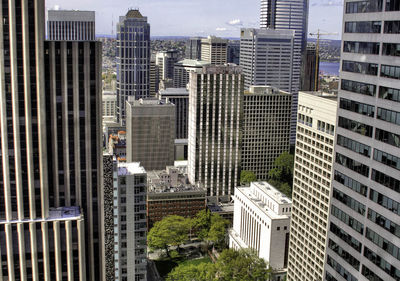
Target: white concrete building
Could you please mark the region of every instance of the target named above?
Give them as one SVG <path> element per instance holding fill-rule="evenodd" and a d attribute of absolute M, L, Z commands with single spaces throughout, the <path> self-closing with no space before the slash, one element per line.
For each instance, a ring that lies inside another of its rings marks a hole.
<path fill-rule="evenodd" d="M 289 231 L 292 203 L 290 199 L 266 182 L 254 182 L 248 187 L 239 187 L 235 189 L 234 202 L 234 210 L 233 227 L 229 234 L 229 247 L 234 249 L 249 248 L 253 249 L 259 257 L 264 259 L 272 268 L 280 274 L 275 275 L 274 280 L 283 280 L 283 276 L 287 265 L 288 259 Z"/>
<path fill-rule="evenodd" d="M 156 65 L 158 68 L 159 81 L 163 80 L 172 79 L 174 78 L 174 66 L 175 64 L 178 60 L 179 53 L 175 50 L 170 50 L 172 51 L 165 51 L 157 52 L 156 55 Z"/>
<path fill-rule="evenodd" d="M 117 110 L 117 97 L 116 92 L 110 91 L 103 91 L 102 98 L 102 107 L 103 109 L 102 114 L 103 118 L 106 117 L 116 117 Z"/>
<path fill-rule="evenodd" d="M 185 59 L 175 63 L 174 70 L 174 78 L 173 82 L 175 88 L 186 88 L 188 83 L 189 83 L 189 75 L 191 71 L 196 71 L 197 69 L 201 69 L 205 66 L 210 65 L 210 62 L 203 61 L 199 60 L 189 59 Z"/>
<path fill-rule="evenodd" d="M 293 182 L 293 192 L 292 196 L 293 204 L 289 250 L 288 280 L 292 281 L 309 280 L 323 280 L 323 272 L 326 247 L 326 239 L 328 228 L 329 206 L 329 198 L 331 191 L 332 169 L 334 155 L 333 150 L 337 105 L 337 95 L 314 92 L 299 92 L 298 115 Z"/>
<path fill-rule="evenodd" d="M 147 236 L 146 207 L 147 174 L 144 168 L 137 162 L 131 163 L 119 163 L 116 171 L 114 171 L 114 249 L 115 271 L 115 281 L 142 281 L 147 280 L 147 251 L 146 240 Z"/>
<path fill-rule="evenodd" d="M 212 64 L 213 65 L 223 65 L 227 63 L 227 50 L 228 40 L 213 36 L 208 36 L 210 37 L 201 39 L 201 59 L 202 61 L 206 61 Z"/>

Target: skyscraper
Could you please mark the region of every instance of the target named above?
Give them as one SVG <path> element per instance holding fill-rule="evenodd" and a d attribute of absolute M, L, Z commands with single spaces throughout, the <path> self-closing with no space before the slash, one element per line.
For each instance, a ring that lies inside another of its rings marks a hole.
<path fill-rule="evenodd" d="M 293 30 L 272 30 L 247 28 L 241 30 L 241 38 L 240 65 L 243 69 L 245 76 L 245 89 L 248 89 L 251 85 L 270 86 L 275 87 L 285 92 L 293 93 L 295 86 L 293 82 L 293 66 L 294 34 Z"/>
<path fill-rule="evenodd" d="M 243 111 L 243 130 L 241 166 L 242 170 L 250 171 L 254 172 L 258 180 L 268 180 L 268 173 L 274 166 L 275 159 L 284 152 L 289 151 L 290 119 L 291 121 L 291 106 L 292 96 L 288 92 L 280 91 L 279 89 L 266 86 L 251 86 L 249 90 L 244 92 Z"/>
<path fill-rule="evenodd" d="M 329 198 L 331 191 L 332 167 L 334 155 L 333 148 L 337 106 L 337 96 L 329 94 L 322 94 L 318 92 L 299 92 L 297 131 L 293 179 L 292 210 L 292 216 L 290 230 L 289 259 L 287 281 L 324 280 L 323 276 L 327 237 L 329 210 Z"/>
<path fill-rule="evenodd" d="M 209 37 L 201 39 L 201 59 L 202 61 L 206 61 L 213 65 L 223 65 L 227 63 L 227 48 L 228 40 L 213 36 L 209 36 Z"/>
<path fill-rule="evenodd" d="M 1 149 L 0 196 L 0 245 L 1 280 L 60 280 L 65 277 L 71 280 L 85 280 L 86 276 L 84 234 L 84 218 L 79 207 L 67 207 L 61 204 L 56 209 L 49 199 L 50 193 L 47 136 L 45 105 L 46 101 L 44 69 L 45 6 L 43 0 L 21 2 L 3 1 L 1 5 L 2 19 L 0 26 L 0 44 L 3 51 L 0 56 L 0 99 Z"/>
<path fill-rule="evenodd" d="M 150 61 L 149 80 L 149 89 L 150 97 L 155 97 L 158 91 L 159 87 L 159 69 L 156 64 L 156 60 L 155 56 L 152 56 Z"/>
<path fill-rule="evenodd" d="M 400 280 L 400 157 L 400 90 L 399 81 L 400 77 L 399 36 L 400 2 L 396 0 L 358 2 L 345 0 L 344 5 L 340 83 L 338 115 L 335 148 L 334 179 L 332 186 L 331 210 L 329 227 L 327 257 L 325 261 L 325 279 L 330 280 L 380 280 L 391 281 Z"/>
<path fill-rule="evenodd" d="M 304 61 L 303 70 L 301 76 L 301 85 L 300 89 L 303 91 L 318 91 L 319 67 L 319 56 L 317 59 L 316 45 L 312 43 L 311 43 L 307 45 L 307 47 Z M 316 80 L 317 78 L 317 84 L 316 82 L 315 84 Z"/>
<path fill-rule="evenodd" d="M 179 53 L 175 50 L 170 50 L 172 51 L 166 51 L 158 52 L 156 55 L 156 64 L 159 69 L 159 80 L 162 81 L 160 80 L 174 79 L 174 64 L 178 61 L 178 57 Z"/>
<path fill-rule="evenodd" d="M 48 190 L 51 207 L 69 206 L 79 206 L 82 210 L 85 217 L 85 243 L 87 280 L 100 280 L 102 268 L 97 265 L 101 263 L 102 228 L 101 221 L 102 175 L 101 124 L 102 110 L 101 93 L 102 89 L 101 70 L 102 43 L 95 41 L 45 41 L 44 48 L 45 107 L 46 120 L 48 149 L 47 154 L 49 171 L 48 176 L 49 185 Z"/>
<path fill-rule="evenodd" d="M 197 60 L 187 59 L 185 59 L 175 63 L 174 70 L 174 87 L 177 88 L 186 88 L 188 83 L 189 83 L 189 75 L 191 71 L 195 71 L 197 69 L 202 69 L 204 65 L 205 66 L 210 65 L 210 63 L 208 62 Z"/>
<path fill-rule="evenodd" d="M 117 28 L 117 97 L 118 115 L 119 121 L 123 123 L 126 115 L 125 106 L 125 102 L 129 96 L 133 96 L 137 99 L 142 98 L 146 98 L 150 96 L 150 61 L 151 57 L 150 52 L 150 26 L 147 22 L 147 17 L 143 17 L 141 13 L 137 10 L 129 10 L 125 16 L 121 16 Z"/>
<path fill-rule="evenodd" d="M 193 37 L 188 40 L 186 44 L 186 52 L 185 57 L 186 59 L 199 60 L 201 59 L 201 37 Z"/>
<path fill-rule="evenodd" d="M 308 21 L 308 12 L 309 0 L 261 0 L 260 27 L 264 29 L 294 30 L 295 34 L 294 43 L 294 49 L 292 62 L 293 66 L 293 71 L 292 82 L 293 86 L 291 92 L 293 95 L 292 116 L 291 139 L 291 144 L 294 144 L 295 140 L 297 109 L 297 94 L 300 88 L 300 77 L 302 69 L 302 63 L 305 54 L 307 43 Z"/>
<path fill-rule="evenodd" d="M 219 200 L 229 200 L 238 182 L 240 167 L 241 120 L 243 101 L 243 79 L 241 67 L 225 65 L 226 66 L 207 66 L 195 72 L 191 72 L 189 96 L 189 139 L 188 172 L 189 179 L 192 184 L 198 183 L 202 187 L 207 190 L 207 196 Z"/>
<path fill-rule="evenodd" d="M 55 40 L 59 41 L 63 40 L 76 41 L 91 41 L 95 40 L 95 11 L 62 10 L 49 10 L 48 13 L 47 31 L 48 35 L 48 40 Z"/>

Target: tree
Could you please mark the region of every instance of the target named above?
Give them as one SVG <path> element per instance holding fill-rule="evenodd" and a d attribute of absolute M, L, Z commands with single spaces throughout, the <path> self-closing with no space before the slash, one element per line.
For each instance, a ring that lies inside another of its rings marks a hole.
<path fill-rule="evenodd" d="M 222 245 L 225 238 L 226 232 L 229 222 L 221 217 L 219 214 L 212 213 L 208 210 L 203 210 L 198 212 L 196 216 L 192 221 L 192 226 L 196 233 L 198 238 L 203 241 L 210 242 L 215 245 L 220 246 Z"/>
<path fill-rule="evenodd" d="M 283 152 L 279 157 L 275 159 L 274 166 L 276 167 L 269 171 L 269 183 L 275 187 L 288 196 L 291 197 L 293 181 L 294 158 L 295 157 L 287 152 Z"/>
<path fill-rule="evenodd" d="M 188 235 L 190 227 L 190 220 L 180 216 L 172 215 L 164 218 L 163 220 L 156 222 L 149 232 L 147 238 L 148 242 L 148 246 L 153 250 L 158 249 L 165 249 L 168 256 L 170 257 L 169 250 L 169 246 L 176 246 L 178 247 L 186 241 L 188 240 Z"/>
<path fill-rule="evenodd" d="M 250 171 L 242 170 L 240 176 L 240 184 L 243 185 L 247 185 L 257 180 L 257 178 L 254 172 Z"/>
<path fill-rule="evenodd" d="M 192 264 L 182 264 L 174 268 L 168 275 L 166 279 L 166 281 L 205 281 L 212 280 L 212 276 L 210 276 L 211 271 L 209 271 L 212 267 L 213 265 L 209 263 L 201 263 L 196 265 Z"/>

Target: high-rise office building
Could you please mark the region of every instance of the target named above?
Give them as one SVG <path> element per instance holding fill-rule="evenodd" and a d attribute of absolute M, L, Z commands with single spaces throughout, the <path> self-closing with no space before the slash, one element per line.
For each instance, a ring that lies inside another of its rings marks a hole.
<path fill-rule="evenodd" d="M 316 45 L 312 43 L 309 43 L 306 50 L 303 68 L 303 70 L 301 74 L 301 85 L 300 90 L 305 91 L 318 91 L 319 77 L 319 56 L 317 59 Z"/>
<path fill-rule="evenodd" d="M 118 119 L 123 125 L 126 114 L 125 103 L 128 97 L 132 96 L 137 99 L 150 97 L 150 61 L 151 57 L 150 52 L 150 26 L 147 22 L 147 17 L 143 17 L 141 13 L 137 10 L 129 10 L 125 16 L 121 16 L 117 28 L 117 101 Z"/>
<path fill-rule="evenodd" d="M 324 261 L 326 250 L 326 240 L 328 228 L 329 206 L 329 198 L 331 190 L 332 168 L 334 155 L 333 150 L 337 105 L 337 96 L 318 92 L 299 92 L 297 134 L 296 139 L 294 169 L 293 177 L 292 212 L 289 249 L 288 281 L 316 280 L 323 280 Z"/>
<path fill-rule="evenodd" d="M 100 280 L 101 269 L 97 266 L 101 261 L 102 230 L 101 219 L 101 191 L 102 165 L 101 134 L 102 98 L 101 69 L 102 43 L 95 41 L 45 41 L 44 47 L 45 107 L 47 132 L 49 176 L 48 174 L 50 206 L 54 207 L 67 206 L 77 206 L 81 207 L 85 217 L 85 244 L 87 275 L 88 280 Z"/>
<path fill-rule="evenodd" d="M 65 40 L 72 41 L 95 41 L 95 11 L 62 10 L 49 10 L 48 15 L 47 28 L 48 40 L 54 40 L 61 41 Z"/>
<path fill-rule="evenodd" d="M 196 183 L 207 190 L 207 196 L 219 200 L 229 200 L 231 195 L 238 183 L 240 168 L 241 120 L 243 101 L 243 86 L 244 80 L 241 68 L 237 66 L 224 65 L 226 66 L 208 66 L 195 72 L 191 72 L 189 96 L 189 139 L 188 172 L 189 179 L 192 184 Z"/>
<path fill-rule="evenodd" d="M 61 280 L 65 278 L 72 280 L 86 280 L 84 224 L 84 216 L 79 207 L 67 207 L 63 204 L 55 206 L 50 199 L 53 186 L 49 183 L 48 146 L 45 105 L 46 101 L 44 70 L 45 6 L 43 0 L 31 0 L 23 2 L 3 1 L 1 7 L 3 19 L 0 24 L 0 44 L 3 51 L 0 56 L 0 109 L 1 137 L 0 216 L 0 245 L 1 280 Z"/>
<path fill-rule="evenodd" d="M 229 63 L 233 63 L 239 65 L 240 57 L 240 40 L 230 40 L 227 47 L 227 62 Z"/>
<path fill-rule="evenodd" d="M 167 89 L 159 91 L 158 96 L 161 99 L 168 99 L 169 102 L 175 105 L 176 112 L 175 123 L 176 121 L 175 130 L 176 134 L 175 135 L 175 139 L 188 139 L 188 129 L 189 95 L 189 91 L 185 88 L 167 88 Z"/>
<path fill-rule="evenodd" d="M 327 255 L 325 262 L 325 280 L 382 280 L 389 281 L 400 280 L 400 157 L 400 80 L 399 34 L 400 4 L 399 0 L 351 1 L 345 0 L 344 5 L 340 83 L 338 98 L 339 104 L 335 148 L 334 179 L 332 185 L 333 190 L 331 200 Z"/>
<path fill-rule="evenodd" d="M 159 69 L 156 64 L 156 59 L 154 55 L 153 54 L 150 61 L 149 80 L 149 89 L 150 97 L 155 97 L 158 91 L 159 87 Z"/>
<path fill-rule="evenodd" d="M 201 59 L 201 41 L 202 37 L 193 37 L 188 40 L 186 44 L 186 52 L 185 57 L 186 59 L 199 60 Z"/>
<path fill-rule="evenodd" d="M 117 97 L 115 92 L 111 91 L 103 91 L 102 96 L 102 114 L 103 118 L 105 117 L 109 117 L 113 118 L 116 117 L 116 105 Z"/>
<path fill-rule="evenodd" d="M 127 162 L 140 162 L 143 167 L 148 170 L 164 170 L 166 166 L 170 166 L 174 164 L 174 153 L 175 125 L 176 107 L 167 100 L 151 99 L 143 99 L 131 101 L 130 98 L 127 104 L 127 114 L 126 123 L 127 133 L 126 137 L 127 141 L 126 146 Z"/>
<path fill-rule="evenodd" d="M 114 240 L 115 270 L 115 281 L 147 281 L 147 251 L 146 240 L 147 236 L 146 217 L 146 205 L 147 175 L 145 169 L 138 163 L 119 163 L 113 180 L 117 183 L 114 187 Z"/>
<path fill-rule="evenodd" d="M 170 50 L 172 51 L 167 51 L 157 52 L 156 57 L 156 64 L 159 70 L 159 80 L 162 81 L 160 80 L 174 79 L 174 66 L 177 61 L 178 61 L 178 57 L 179 53 L 175 50 Z"/>
<path fill-rule="evenodd" d="M 287 92 L 281 91 L 279 89 L 266 86 L 251 86 L 249 90 L 244 92 L 243 107 L 243 129 L 241 166 L 242 170 L 250 171 L 254 172 L 258 180 L 268 180 L 268 173 L 274 166 L 275 159 L 284 152 L 290 151 L 289 139 L 290 131 L 291 109 L 292 95 Z"/>
<path fill-rule="evenodd" d="M 206 61 L 213 65 L 223 65 L 227 63 L 227 50 L 228 40 L 213 36 L 209 36 L 209 37 L 201 39 L 201 59 L 202 61 Z"/>
<path fill-rule="evenodd" d="M 282 30 L 245 28 L 241 30 L 240 65 L 243 69 L 245 77 L 245 89 L 247 89 L 252 85 L 271 86 L 287 92 L 292 93 L 295 87 L 293 83 L 293 67 L 294 31 L 288 30 Z"/>
<path fill-rule="evenodd" d="M 308 16 L 309 0 L 261 0 L 260 27 L 263 29 L 269 29 L 290 30 L 294 31 L 294 48 L 292 62 L 293 68 L 292 85 L 292 90 L 290 91 L 293 95 L 292 114 L 291 140 L 291 144 L 295 143 L 297 108 L 297 94 L 300 88 L 300 78 L 302 70 L 302 63 L 305 54 L 307 43 L 308 21 Z"/>
<path fill-rule="evenodd" d="M 211 64 L 208 62 L 197 60 L 187 59 L 185 59 L 175 63 L 174 68 L 174 78 L 173 82 L 175 88 L 186 88 L 188 83 L 189 83 L 189 75 L 191 71 L 194 71 L 198 69 L 202 69 L 205 65 L 206 66 Z"/>

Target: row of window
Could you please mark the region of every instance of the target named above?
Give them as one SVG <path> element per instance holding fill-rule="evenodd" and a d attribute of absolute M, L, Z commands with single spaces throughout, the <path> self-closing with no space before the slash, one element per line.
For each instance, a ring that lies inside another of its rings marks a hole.
<path fill-rule="evenodd" d="M 354 81 L 342 79 L 341 82 L 341 89 L 344 90 L 360 94 L 371 96 L 375 96 L 376 90 L 376 86 L 374 85 L 361 82 Z"/>
<path fill-rule="evenodd" d="M 369 167 L 355 160 L 343 155 L 339 153 L 336 153 L 336 163 L 337 163 L 366 177 L 369 177 Z"/>
<path fill-rule="evenodd" d="M 362 103 L 352 100 L 341 98 L 339 104 L 340 108 L 357 113 L 364 115 L 366 115 L 370 117 L 374 117 L 375 113 L 375 107 L 367 104 Z"/>
<path fill-rule="evenodd" d="M 377 128 L 376 127 L 375 138 L 375 139 L 380 141 L 391 145 L 396 147 L 400 147 L 400 135 Z"/>
<path fill-rule="evenodd" d="M 395 79 L 400 79 L 400 68 L 399 66 L 381 65 L 381 69 L 380 76 L 383 77 Z"/>
<path fill-rule="evenodd" d="M 340 116 L 339 118 L 339 122 L 338 123 L 339 127 L 355 132 L 364 136 L 371 137 L 372 137 L 373 131 L 373 127 L 356 121 L 355 120 L 351 120 Z"/>
<path fill-rule="evenodd" d="M 329 238 L 328 246 L 329 248 L 344 260 L 348 263 L 355 269 L 358 271 L 360 266 L 360 262 L 349 253 L 332 240 L 330 239 Z"/>
<path fill-rule="evenodd" d="M 398 43 L 383 43 L 382 54 L 382 55 L 387 56 L 400 56 L 400 44 Z"/>
<path fill-rule="evenodd" d="M 378 204 L 395 213 L 396 214 L 400 215 L 400 203 L 372 189 L 371 188 L 369 196 L 372 201 Z"/>
<path fill-rule="evenodd" d="M 383 216 L 369 208 L 368 211 L 368 219 L 385 229 L 394 235 L 400 238 L 400 225 L 399 225 L 395 223 Z"/>
<path fill-rule="evenodd" d="M 331 214 L 335 217 L 349 226 L 358 232 L 358 233 L 363 234 L 364 230 L 364 227 L 362 223 L 350 216 L 346 213 L 335 206 L 333 204 L 331 207 Z"/>
<path fill-rule="evenodd" d="M 364 265 L 362 267 L 362 273 L 368 280 L 379 281 L 385 281 L 381 278 L 371 270 Z"/>
<path fill-rule="evenodd" d="M 372 75 L 376 76 L 378 73 L 378 64 L 364 62 L 352 61 L 343 60 L 342 65 L 342 71 L 357 73 L 368 75 Z"/>
<path fill-rule="evenodd" d="M 338 263 L 332 258 L 328 255 L 327 260 L 327 264 L 330 266 L 337 272 L 347 281 L 358 281 L 351 273 L 346 270 L 343 266 Z"/>
<path fill-rule="evenodd" d="M 400 280 L 400 270 L 395 267 L 389 263 L 384 259 L 377 254 L 366 247 L 364 245 L 364 256 L 369 260 L 380 268 L 396 280 Z"/>
<path fill-rule="evenodd" d="M 380 54 L 380 43 L 374 42 L 364 42 L 348 41 L 344 41 L 343 50 L 343 52 L 363 54 L 367 54 L 378 55 Z M 383 43 L 382 54 L 382 55 L 387 56 L 400 56 L 400 44 L 396 43 Z"/>
<path fill-rule="evenodd" d="M 374 153 L 374 160 L 375 160 L 388 166 L 394 168 L 398 170 L 400 170 L 400 158 L 398 158 L 398 157 L 379 150 L 375 148 Z"/>
<path fill-rule="evenodd" d="M 318 120 L 317 125 L 317 129 L 323 132 L 325 132 L 331 135 L 334 135 L 335 126 L 325 122 Z"/>
<path fill-rule="evenodd" d="M 382 29 L 382 21 L 352 21 L 350 22 L 345 22 L 345 33 L 373 33 L 377 34 L 381 33 Z M 400 34 L 400 21 L 385 21 L 384 23 L 383 32 L 386 34 Z M 372 54 L 379 54 L 379 43 L 367 43 L 370 44 L 377 44 L 378 49 L 373 49 L 376 48 L 372 45 L 368 46 L 366 42 L 361 42 L 363 46 L 358 46 L 358 47 L 367 48 L 367 50 L 363 50 L 367 53 Z M 349 51 L 357 47 L 356 45 L 352 45 L 346 46 L 346 43 L 343 47 L 348 48 L 345 52 L 353 52 Z M 373 53 L 376 52 L 378 53 Z"/>
<path fill-rule="evenodd" d="M 367 227 L 366 230 L 366 237 L 376 245 L 384 250 L 390 254 L 397 259 L 400 260 L 400 249 L 395 245 L 372 230 Z"/>
<path fill-rule="evenodd" d="M 381 12 L 382 10 L 383 5 L 382 4 L 382 0 L 366 0 L 362 1 L 350 2 L 346 3 L 346 13 L 364 13 L 377 12 Z"/>
<path fill-rule="evenodd" d="M 338 135 L 337 138 L 337 144 L 341 146 L 349 149 L 360 154 L 365 156 L 370 157 L 371 153 L 371 147 L 367 145 L 361 143 L 346 137 L 342 136 L 343 135 Z"/>
<path fill-rule="evenodd" d="M 364 204 L 361 203 L 344 193 L 335 188 L 333 190 L 333 198 L 334 198 L 350 208 L 362 215 L 366 214 L 365 213 L 366 208 Z"/>
<path fill-rule="evenodd" d="M 379 98 L 388 100 L 400 102 L 400 90 L 392 88 L 380 86 L 379 91 Z"/>
<path fill-rule="evenodd" d="M 381 184 L 382 185 L 387 187 L 399 193 L 400 193 L 400 181 L 379 171 L 372 169 L 372 172 L 371 179 Z"/>
<path fill-rule="evenodd" d="M 389 122 L 395 124 L 400 125 L 400 112 L 398 112 L 382 108 L 378 108 L 378 111 L 377 118 L 381 120 Z"/>
<path fill-rule="evenodd" d="M 343 174 L 337 171 L 335 171 L 334 178 L 335 180 L 345 186 L 362 195 L 366 197 L 367 196 L 368 188 L 367 186 Z"/>
<path fill-rule="evenodd" d="M 335 224 L 331 222 L 330 225 L 330 231 L 338 237 L 345 242 L 354 249 L 360 253 L 361 253 L 361 250 L 362 246 L 360 242 L 351 235 L 342 229 L 344 228 L 339 227 Z"/>

